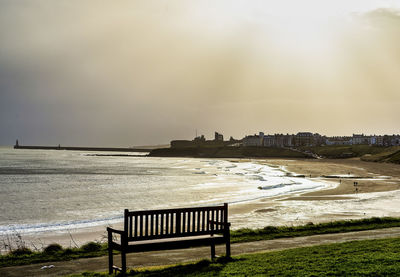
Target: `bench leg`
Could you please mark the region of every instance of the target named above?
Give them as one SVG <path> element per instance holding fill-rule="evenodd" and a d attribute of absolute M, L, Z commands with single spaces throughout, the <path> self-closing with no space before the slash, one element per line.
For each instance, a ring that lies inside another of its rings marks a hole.
<path fill-rule="evenodd" d="M 213 242 L 211 245 L 211 260 L 214 260 L 216 255 L 215 252 L 215 245 Z"/>
<path fill-rule="evenodd" d="M 109 264 L 109 274 L 112 274 L 113 272 L 113 256 L 112 239 L 112 232 L 108 231 L 108 248 Z"/>
<path fill-rule="evenodd" d="M 231 251 L 230 242 L 229 240 L 226 244 L 226 257 L 228 257 L 228 259 L 231 255 Z"/>
<path fill-rule="evenodd" d="M 123 250 L 121 253 L 121 262 L 122 276 L 125 276 L 126 272 L 126 254 Z"/>
<path fill-rule="evenodd" d="M 113 272 L 113 250 L 110 245 L 109 243 L 108 249 L 109 263 L 109 274 L 112 274 Z"/>

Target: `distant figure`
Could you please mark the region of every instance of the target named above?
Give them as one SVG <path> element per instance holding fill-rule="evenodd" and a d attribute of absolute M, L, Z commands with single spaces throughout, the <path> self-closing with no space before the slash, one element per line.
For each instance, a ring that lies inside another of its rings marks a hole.
<path fill-rule="evenodd" d="M 14 146 L 19 147 L 19 142 L 17 138 L 16 143 L 16 145 Z"/>
<path fill-rule="evenodd" d="M 59 143 L 58 148 L 62 148 L 61 147 Z"/>

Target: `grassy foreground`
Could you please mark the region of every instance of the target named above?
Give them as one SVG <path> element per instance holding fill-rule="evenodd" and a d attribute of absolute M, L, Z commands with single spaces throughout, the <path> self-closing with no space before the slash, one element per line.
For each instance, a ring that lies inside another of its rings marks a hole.
<path fill-rule="evenodd" d="M 127 276 L 229 276 L 233 275 L 240 276 L 400 276 L 400 238 L 395 239 L 367 240 L 292 249 L 273 252 L 241 255 L 229 260 L 222 258 L 213 263 L 207 260 L 203 260 L 199 262 L 166 267 L 157 269 L 144 269 L 136 271 L 131 271 Z M 75 277 L 90 276 L 110 276 L 107 274 L 86 272 L 78 275 L 70 275 Z"/>
<path fill-rule="evenodd" d="M 269 226 L 259 229 L 244 229 L 236 230 L 231 232 L 231 242 L 234 243 L 273 239 L 277 238 L 307 236 L 311 235 L 357 231 L 379 229 L 393 227 L 400 227 L 400 218 L 384 217 L 386 218 L 374 218 L 355 220 L 350 220 L 336 221 L 327 223 L 315 224 L 310 223 L 302 226 Z M 95 257 L 107 255 L 107 244 L 100 244 L 92 242 L 77 248 L 69 248 L 65 249 L 58 245 L 51 245 L 47 247 L 42 251 L 38 252 L 34 252 L 28 249 L 17 249 L 6 255 L 0 255 L 0 267 L 22 265 L 53 261 L 63 261 L 82 258 Z"/>

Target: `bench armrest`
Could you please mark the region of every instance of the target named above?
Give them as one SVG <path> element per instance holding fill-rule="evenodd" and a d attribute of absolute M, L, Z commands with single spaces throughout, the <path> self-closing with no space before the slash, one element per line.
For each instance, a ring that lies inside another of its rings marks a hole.
<path fill-rule="evenodd" d="M 108 244 L 109 246 L 114 243 L 113 238 L 113 234 L 117 234 L 120 235 L 120 239 L 121 245 L 126 245 L 127 243 L 127 236 L 126 232 L 122 230 L 118 230 L 108 227 L 107 226 L 108 238 Z"/>
<path fill-rule="evenodd" d="M 114 233 L 118 234 L 122 236 L 125 235 L 125 231 L 121 230 L 117 230 L 109 227 L 107 227 L 107 232 L 110 233 Z"/>

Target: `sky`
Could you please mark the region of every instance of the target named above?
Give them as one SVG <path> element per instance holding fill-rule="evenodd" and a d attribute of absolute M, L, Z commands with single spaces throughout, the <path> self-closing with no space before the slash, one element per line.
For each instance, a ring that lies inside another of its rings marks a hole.
<path fill-rule="evenodd" d="M 0 0 L 0 145 L 13 145 L 18 138 L 22 145 L 105 146 L 130 146 L 164 144 L 174 139 L 193 139 L 197 132 L 212 140 L 214 131 L 222 132 L 227 140 L 231 136 L 239 138 L 262 131 L 266 133 L 296 133 L 300 131 L 309 131 L 327 135 L 350 135 L 354 133 L 379 134 L 400 134 L 400 1 L 336 0 L 272 1 L 240 0 L 170 0 L 103 1 L 99 0 Z"/>

